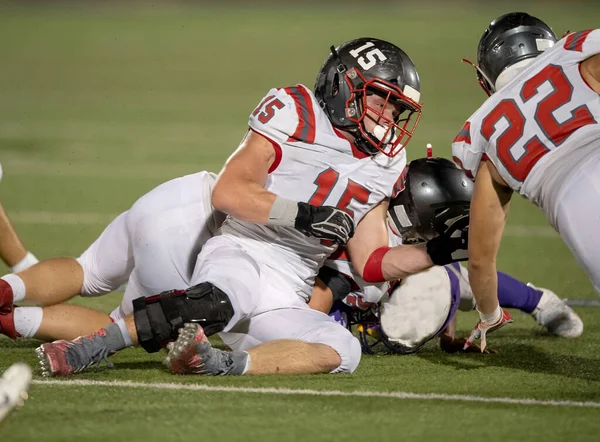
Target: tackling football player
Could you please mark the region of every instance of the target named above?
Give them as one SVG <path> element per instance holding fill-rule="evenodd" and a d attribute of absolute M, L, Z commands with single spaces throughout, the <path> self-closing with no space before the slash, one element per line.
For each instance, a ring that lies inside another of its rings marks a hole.
<path fill-rule="evenodd" d="M 479 41 L 477 75 L 480 83 L 490 97 L 465 123 L 452 145 L 454 159 L 475 181 L 470 214 L 469 249 L 469 278 L 481 318 L 465 346 L 480 338 L 482 350 L 486 345 L 486 333 L 498 329 L 512 320 L 498 304 L 496 260 L 512 194 L 517 192 L 539 207 L 563 239 L 579 263 L 588 274 L 596 290 L 600 292 L 600 233 L 597 226 L 600 215 L 600 151 L 597 146 L 600 141 L 600 30 L 588 30 L 572 33 L 559 41 L 550 27 L 542 21 L 525 13 L 509 13 L 491 22 Z"/>

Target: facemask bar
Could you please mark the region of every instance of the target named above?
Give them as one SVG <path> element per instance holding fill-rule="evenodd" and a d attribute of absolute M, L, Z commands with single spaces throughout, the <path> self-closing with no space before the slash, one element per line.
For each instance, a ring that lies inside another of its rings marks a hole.
<path fill-rule="evenodd" d="M 391 83 L 376 78 L 367 81 L 363 75 L 356 69 L 351 69 L 344 75 L 350 90 L 350 96 L 346 103 L 346 115 L 349 120 L 357 124 L 360 134 L 374 147 L 388 157 L 394 157 L 406 146 L 412 137 L 421 117 L 421 105 L 404 94 L 399 87 Z M 402 120 L 395 121 L 387 117 L 379 110 L 369 106 L 367 102 L 368 91 L 375 93 L 385 99 L 383 110 L 392 101 L 399 102 L 409 114 Z M 363 124 L 368 111 L 382 128 L 378 137 L 367 131 Z M 417 118 L 412 118 L 415 113 Z M 402 125 L 398 124 L 403 121 Z"/>

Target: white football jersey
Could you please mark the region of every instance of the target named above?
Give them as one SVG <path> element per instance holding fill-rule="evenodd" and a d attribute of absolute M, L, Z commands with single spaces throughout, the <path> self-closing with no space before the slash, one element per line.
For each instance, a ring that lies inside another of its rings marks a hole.
<path fill-rule="evenodd" d="M 600 138 L 600 97 L 583 79 L 580 72 L 580 62 L 600 52 L 600 29 L 572 33 L 538 56 L 504 87 L 489 98 L 467 121 L 453 142 L 452 149 L 454 159 L 473 179 L 476 175 L 481 159 L 491 161 L 507 184 L 515 191 L 529 199 L 543 210 L 554 226 L 554 207 L 560 186 L 593 149 L 597 149 Z"/>
<path fill-rule="evenodd" d="M 364 215 L 384 199 L 393 196 L 401 181 L 401 175 L 406 165 L 406 153 L 402 151 L 392 159 L 381 153 L 370 157 L 361 152 L 333 127 L 311 91 L 303 85 L 271 90 L 249 117 L 250 129 L 270 140 L 277 155 L 264 188 L 282 197 L 319 206 L 324 205 L 335 206 L 348 212 L 357 226 Z M 237 237 L 237 241 L 257 260 L 279 271 L 301 296 L 307 299 L 311 296 L 314 278 L 324 261 L 337 247 L 329 242 L 306 236 L 293 228 L 274 227 L 244 222 L 228 217 L 222 228 L 222 233 Z"/>
<path fill-rule="evenodd" d="M 364 310 L 377 303 L 388 293 L 393 286 L 395 281 L 393 282 L 388 281 L 376 284 L 365 282 L 359 274 L 355 270 L 346 252 L 345 248 L 340 248 L 326 260 L 324 265 L 333 269 L 347 276 L 352 280 L 353 290 L 349 295 L 344 298 L 343 302 L 348 305 L 357 309 Z M 396 235 L 388 225 L 389 246 L 392 247 L 403 244 L 401 237 Z"/>

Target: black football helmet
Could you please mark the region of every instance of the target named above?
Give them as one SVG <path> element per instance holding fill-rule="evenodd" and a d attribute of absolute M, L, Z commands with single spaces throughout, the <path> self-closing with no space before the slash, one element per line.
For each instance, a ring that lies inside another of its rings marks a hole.
<path fill-rule="evenodd" d="M 526 13 L 520 12 L 514 12 L 502 16 L 492 21 L 484 32 L 479 42 L 477 54 L 477 77 L 480 84 L 488 96 L 496 91 L 495 84 L 500 74 L 509 67 L 523 60 L 536 57 L 547 47 L 547 42 L 555 43 L 557 38 L 551 27 L 541 20 Z"/>
<path fill-rule="evenodd" d="M 331 53 L 323 65 L 317 77 L 314 93 L 320 105 L 325 111 L 334 127 L 351 133 L 355 138 L 355 146 L 368 155 L 374 155 L 381 152 L 392 158 L 403 149 L 413 135 L 421 115 L 420 92 L 420 79 L 414 64 L 406 53 L 391 43 L 373 38 L 360 38 L 345 43 L 336 48 L 331 47 Z M 367 95 L 377 94 L 386 100 L 384 107 L 389 102 L 400 104 L 402 111 L 395 121 L 385 117 L 380 109 L 367 106 Z M 364 121 L 367 111 L 375 115 L 381 128 L 377 135 L 365 130 Z"/>
<path fill-rule="evenodd" d="M 443 158 L 422 158 L 411 161 L 407 167 L 405 187 L 398 195 L 390 201 L 388 212 L 388 221 L 395 233 L 402 237 L 404 243 L 411 243 L 427 241 L 444 232 L 447 227 L 446 222 L 456 217 L 468 214 L 473 190 L 473 182 L 469 180 L 464 171 L 460 169 L 452 162 Z"/>

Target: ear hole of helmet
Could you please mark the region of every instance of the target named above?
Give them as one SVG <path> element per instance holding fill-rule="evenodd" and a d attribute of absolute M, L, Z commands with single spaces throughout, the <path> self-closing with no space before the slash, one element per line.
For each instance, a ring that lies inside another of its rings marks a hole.
<path fill-rule="evenodd" d="M 336 72 L 334 75 L 331 91 L 331 96 L 332 98 L 336 96 L 339 92 L 340 86 L 340 80 L 339 73 Z"/>

